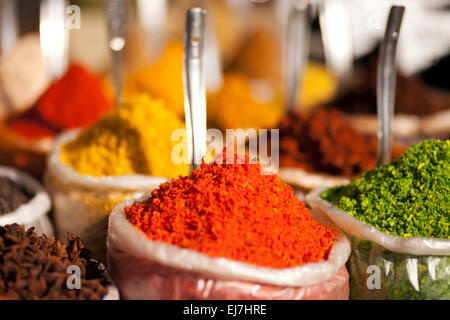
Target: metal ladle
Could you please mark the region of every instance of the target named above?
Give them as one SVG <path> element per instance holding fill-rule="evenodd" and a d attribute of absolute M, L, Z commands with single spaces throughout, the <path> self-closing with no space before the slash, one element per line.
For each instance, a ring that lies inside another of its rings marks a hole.
<path fill-rule="evenodd" d="M 185 117 L 189 159 L 190 167 L 190 174 L 201 165 L 202 159 L 206 151 L 206 92 L 204 62 L 205 48 L 205 34 L 206 10 L 199 8 L 193 8 L 186 11 L 185 29 L 184 33 L 183 76 L 185 104 Z"/>
<path fill-rule="evenodd" d="M 17 9 L 17 0 L 1 0 L 0 3 L 0 53 L 2 54 L 6 53 L 11 50 L 14 46 L 17 40 L 19 33 L 19 27 Z"/>
<path fill-rule="evenodd" d="M 41 0 L 40 5 L 40 20 L 39 27 L 41 47 L 42 53 L 48 68 L 50 76 L 53 80 L 61 77 L 67 69 L 68 61 L 68 48 L 69 42 L 68 35 L 68 31 L 66 23 L 66 9 L 68 5 L 68 0 Z"/>
<path fill-rule="evenodd" d="M 345 0 L 324 0 L 319 3 L 319 19 L 324 48 L 324 52 L 327 65 L 337 77 L 339 81 L 339 90 L 338 94 L 341 94 L 347 90 L 350 84 L 351 76 L 353 72 L 353 43 L 350 23 L 349 5 Z"/>
<path fill-rule="evenodd" d="M 390 10 L 384 37 L 381 44 L 378 62 L 377 73 L 377 105 L 378 127 L 378 139 L 377 162 L 377 166 L 387 164 L 391 158 L 392 138 L 392 121 L 394 113 L 395 99 L 396 73 L 395 58 L 399 34 L 405 7 L 401 6 L 392 6 Z"/>
<path fill-rule="evenodd" d="M 105 13 L 107 21 L 109 47 L 112 57 L 111 66 L 115 91 L 115 102 L 117 106 L 121 103 L 123 80 L 122 70 L 123 52 L 126 42 L 125 38 L 126 34 L 127 11 L 128 13 L 127 1 L 123 0 L 105 0 Z"/>
<path fill-rule="evenodd" d="M 309 11 L 310 5 L 308 1 L 304 0 L 299 0 L 297 1 L 293 1 L 289 9 L 284 38 L 285 42 L 283 46 L 284 50 L 283 68 L 284 80 L 284 111 L 290 111 L 296 108 L 297 99 L 300 77 L 303 73 L 308 59 L 310 35 L 309 18 Z"/>

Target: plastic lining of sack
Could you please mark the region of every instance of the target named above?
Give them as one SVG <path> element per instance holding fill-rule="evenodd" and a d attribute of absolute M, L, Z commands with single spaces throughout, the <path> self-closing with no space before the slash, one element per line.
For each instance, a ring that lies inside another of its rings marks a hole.
<path fill-rule="evenodd" d="M 54 236 L 54 231 L 50 221 L 47 215 L 51 208 L 51 202 L 47 193 L 38 182 L 27 174 L 12 168 L 0 166 L 0 176 L 7 177 L 27 190 L 27 191 L 34 196 L 26 203 L 21 205 L 14 211 L 0 216 L 0 225 L 5 225 L 14 223 L 23 224 L 26 228 L 35 227 L 37 234 L 45 234 L 49 237 Z"/>
<path fill-rule="evenodd" d="M 327 188 L 321 188 L 313 191 L 307 197 L 307 203 L 315 211 L 320 211 L 326 214 L 340 229 L 349 234 L 356 237 L 372 241 L 392 251 L 400 253 L 416 255 L 450 255 L 450 239 L 425 238 L 419 237 L 412 237 L 406 238 L 398 236 L 387 234 L 366 223 L 360 221 L 351 215 L 328 202 L 319 196 Z"/>
<path fill-rule="evenodd" d="M 167 181 L 167 179 L 143 175 L 130 175 L 98 177 L 80 175 L 76 170 L 60 161 L 60 146 L 76 138 L 81 130 L 71 130 L 58 137 L 53 149 L 47 158 L 47 171 L 44 179 L 46 187 L 53 201 L 56 231 L 58 238 L 64 239 L 68 229 L 81 237 L 86 246 L 91 252 L 93 256 L 106 263 L 106 242 L 108 218 L 111 211 L 116 204 L 126 199 L 135 198 L 150 192 L 161 184 Z"/>
<path fill-rule="evenodd" d="M 115 207 L 110 216 L 108 234 L 108 269 L 122 296 L 127 299 L 267 299 L 347 299 L 349 292 L 345 264 L 350 254 L 350 244 L 344 235 L 339 235 L 326 261 L 310 263 L 298 267 L 281 269 L 268 268 L 231 260 L 225 258 L 211 257 L 203 253 L 148 239 L 145 234 L 126 219 L 123 211 L 125 207 L 146 200 L 148 196 L 133 200 L 126 200 Z"/>
<path fill-rule="evenodd" d="M 384 233 L 372 226 L 358 220 L 320 197 L 325 188 L 321 188 L 310 193 L 307 197 L 307 203 L 311 206 L 314 215 L 328 217 L 342 230 L 349 235 L 352 246 L 352 252 L 347 265 L 350 276 L 351 299 L 437 299 L 450 300 L 450 240 L 444 239 L 413 237 L 405 238 Z"/>

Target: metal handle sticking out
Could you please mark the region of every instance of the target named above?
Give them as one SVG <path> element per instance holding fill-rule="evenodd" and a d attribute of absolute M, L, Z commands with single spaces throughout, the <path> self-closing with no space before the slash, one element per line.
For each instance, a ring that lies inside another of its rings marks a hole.
<path fill-rule="evenodd" d="M 395 60 L 397 44 L 402 20 L 405 8 L 402 6 L 392 6 L 390 10 L 384 38 L 381 44 L 377 72 L 377 103 L 378 125 L 378 138 L 377 165 L 383 165 L 389 162 L 391 157 L 392 137 L 392 119 L 394 114 L 395 96 L 396 74 Z"/>
<path fill-rule="evenodd" d="M 125 38 L 126 32 L 127 10 L 127 4 L 126 0 L 105 0 L 105 13 L 107 21 L 109 47 L 112 57 L 111 66 L 113 77 L 115 92 L 115 101 L 117 106 L 121 103 L 123 78 L 122 73 L 123 47 L 124 48 L 126 43 Z"/>
<path fill-rule="evenodd" d="M 19 32 L 19 28 L 17 10 L 17 0 L 2 0 L 0 3 L 0 53 L 5 53 L 12 49 L 16 42 Z"/>
<path fill-rule="evenodd" d="M 147 43 L 148 41 L 147 50 L 147 56 L 149 61 L 154 61 L 161 53 L 166 43 L 167 37 L 165 25 L 167 21 L 169 6 L 168 0 L 136 0 L 136 11 L 139 22 L 143 29 Z"/>
<path fill-rule="evenodd" d="M 185 99 L 185 116 L 190 168 L 190 174 L 195 169 L 199 168 L 206 150 L 206 94 L 205 81 L 204 58 L 205 21 L 206 17 L 206 10 L 199 8 L 192 8 L 186 12 L 184 39 L 183 70 L 184 93 Z"/>
<path fill-rule="evenodd" d="M 353 71 L 353 46 L 350 22 L 350 15 L 349 11 L 350 5 L 346 0 L 328 0 L 320 2 L 319 9 L 319 19 L 324 48 L 325 57 L 327 65 L 339 79 L 339 91 L 347 90 Z"/>
<path fill-rule="evenodd" d="M 68 62 L 68 30 L 66 24 L 66 9 L 68 4 L 68 0 L 41 0 L 40 5 L 40 21 L 39 25 L 41 49 L 51 77 L 54 79 L 61 77 L 64 72 L 66 71 Z"/>
<path fill-rule="evenodd" d="M 285 111 L 289 111 L 294 109 L 296 105 L 300 76 L 302 74 L 306 64 L 309 51 L 310 32 L 309 21 L 309 1 L 301 0 L 299 1 L 294 1 L 290 8 L 286 25 L 286 33 L 284 38 L 285 42 L 283 47 L 285 52 L 284 63 L 284 76 L 285 96 L 284 101 L 285 107 Z"/>

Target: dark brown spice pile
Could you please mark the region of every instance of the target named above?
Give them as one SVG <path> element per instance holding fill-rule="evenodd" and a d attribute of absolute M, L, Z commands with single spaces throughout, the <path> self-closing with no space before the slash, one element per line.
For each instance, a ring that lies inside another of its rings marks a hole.
<path fill-rule="evenodd" d="M 450 94 L 436 91 L 427 86 L 423 81 L 418 78 L 398 74 L 396 82 L 395 113 L 422 115 L 431 114 L 440 111 L 450 109 Z M 347 93 L 336 101 L 330 103 L 330 107 L 354 114 L 376 114 L 376 80 L 377 60 L 372 58 L 367 67 L 360 75 L 355 77 L 355 82 Z"/>
<path fill-rule="evenodd" d="M 6 177 L 0 177 L 0 215 L 15 211 L 20 205 L 25 203 L 29 201 L 32 196 L 23 188 L 15 183 L 10 179 Z"/>
<path fill-rule="evenodd" d="M 341 112 L 332 109 L 316 108 L 307 114 L 292 112 L 283 119 L 280 124 L 280 167 L 297 167 L 310 172 L 319 172 L 336 175 L 352 176 L 375 167 L 377 147 L 377 141 L 376 137 L 361 134 L 347 124 Z M 393 150 L 393 158 L 398 157 L 405 149 L 394 145 Z"/>
<path fill-rule="evenodd" d="M 65 299 L 86 300 L 101 299 L 107 292 L 105 286 L 107 282 L 103 270 L 99 270 L 99 262 L 91 260 L 79 237 L 75 237 L 69 232 L 68 237 L 68 243 L 64 244 L 53 237 L 38 236 L 33 228 L 27 229 L 17 224 L 0 227 L 0 297 L 8 299 L 24 299 L 28 300 L 43 299 L 61 300 Z M 81 272 L 81 289 L 68 289 L 66 282 L 73 273 L 66 273 L 69 265 L 75 265 L 79 267 Z"/>

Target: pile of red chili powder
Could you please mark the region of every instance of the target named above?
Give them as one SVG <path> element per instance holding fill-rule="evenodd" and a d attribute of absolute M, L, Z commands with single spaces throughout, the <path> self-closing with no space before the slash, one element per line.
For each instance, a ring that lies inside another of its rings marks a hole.
<path fill-rule="evenodd" d="M 223 163 L 202 164 L 200 169 L 194 171 L 191 176 L 179 178 L 164 184 L 152 192 L 151 197 L 145 201 L 125 208 L 125 213 L 128 220 L 143 231 L 152 240 L 166 242 L 173 245 L 198 251 L 214 257 L 221 257 L 266 267 L 281 268 L 300 266 L 305 263 L 319 261 L 327 258 L 335 240 L 335 230 L 331 230 L 315 221 L 304 204 L 295 197 L 292 188 L 281 182 L 276 175 L 263 174 L 260 164 L 250 163 L 248 156 L 239 164 L 226 164 L 224 149 Z"/>
<path fill-rule="evenodd" d="M 36 106 L 15 118 L 10 120 L 8 124 L 9 128 L 16 133 L 29 139 L 36 139 L 46 137 L 51 137 L 65 129 L 75 128 L 88 126 L 94 122 L 102 115 L 112 109 L 112 105 L 103 91 L 101 80 L 87 69 L 80 65 L 76 64 L 72 64 L 61 78 L 57 80 L 47 89 L 39 100 Z"/>

